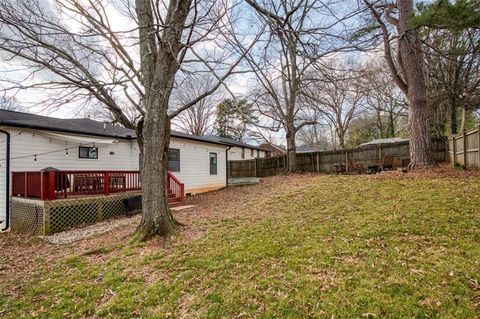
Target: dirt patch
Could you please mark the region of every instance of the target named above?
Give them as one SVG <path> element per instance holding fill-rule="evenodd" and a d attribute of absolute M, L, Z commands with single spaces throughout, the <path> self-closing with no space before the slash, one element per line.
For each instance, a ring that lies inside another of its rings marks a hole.
<path fill-rule="evenodd" d="M 47 242 L 53 244 L 57 245 L 62 244 L 71 244 L 75 242 L 83 240 L 106 233 L 118 228 L 123 227 L 131 227 L 135 228 L 140 221 L 141 215 L 137 215 L 133 217 L 125 217 L 114 219 L 108 220 L 84 227 L 69 230 L 54 234 L 50 236 L 42 236 L 41 238 Z"/>

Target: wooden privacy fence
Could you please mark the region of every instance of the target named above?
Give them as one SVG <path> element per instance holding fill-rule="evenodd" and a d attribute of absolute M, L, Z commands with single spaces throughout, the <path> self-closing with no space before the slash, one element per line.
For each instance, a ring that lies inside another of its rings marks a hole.
<path fill-rule="evenodd" d="M 337 150 L 306 153 L 296 153 L 296 159 L 297 171 L 304 172 L 317 172 L 334 173 L 335 169 L 334 164 L 344 164 L 347 169 L 352 160 L 366 168 L 372 165 L 379 165 L 384 155 L 393 155 L 393 167 L 404 167 L 408 165 L 409 161 L 409 145 L 408 141 L 394 143 L 367 145 L 351 149 Z M 228 166 L 228 178 L 255 177 L 262 177 L 280 175 L 285 172 L 286 164 L 286 156 L 281 157 L 263 158 L 248 160 L 229 161 Z M 438 162 L 444 162 L 448 160 L 447 155 L 447 144 L 445 139 L 435 139 L 434 143 L 435 157 Z"/>
<path fill-rule="evenodd" d="M 448 141 L 449 155 L 449 160 L 453 165 L 457 164 L 464 165 L 472 167 L 480 167 L 480 125 L 474 129 L 468 132 L 464 132 L 455 136 L 451 137 Z"/>

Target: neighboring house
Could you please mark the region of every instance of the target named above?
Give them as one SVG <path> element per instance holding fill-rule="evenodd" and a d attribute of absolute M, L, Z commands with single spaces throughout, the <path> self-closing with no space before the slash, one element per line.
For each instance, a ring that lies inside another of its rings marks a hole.
<path fill-rule="evenodd" d="M 266 157 L 273 157 L 282 156 L 286 154 L 286 151 L 284 147 L 278 146 L 274 144 L 268 143 L 263 143 L 259 145 L 259 147 L 267 151 Z"/>
<path fill-rule="evenodd" d="M 33 193 L 38 198 L 45 196 L 40 178 L 42 169 L 49 168 L 70 172 L 57 174 L 52 196 L 59 198 L 68 192 L 61 193 L 58 178 L 59 174 L 77 174 L 61 177 L 67 180 L 69 192 L 74 192 L 73 188 L 83 189 L 83 194 L 98 194 L 99 189 L 105 180 L 101 172 L 109 172 L 113 175 L 109 178 L 111 191 L 120 192 L 118 183 L 122 184 L 124 192 L 127 188 L 132 190 L 139 189 L 139 151 L 135 135 L 135 131 L 114 125 L 87 119 L 61 119 L 19 112 L 0 110 L 0 222 L 6 219 L 7 197 L 12 191 L 12 172 L 30 172 L 38 174 L 29 176 L 25 173 L 25 192 L 21 188 L 22 197 L 27 197 Z M 226 152 L 232 145 L 215 137 L 201 137 L 172 131 L 171 136 L 168 168 L 178 180 L 184 184 L 184 193 L 180 196 L 190 193 L 199 193 L 219 189 L 226 186 Z M 78 171 L 97 171 L 87 176 L 79 176 Z M 10 138 L 10 156 L 7 160 L 7 134 Z M 88 187 L 78 184 L 80 180 L 90 180 Z M 29 189 L 35 185 L 42 188 L 42 192 Z M 10 191 L 7 191 L 7 175 L 9 180 Z M 77 184 L 71 186 L 73 178 Z M 0 230 L 5 226 L 0 223 Z"/>
<path fill-rule="evenodd" d="M 214 139 L 231 145 L 231 147 L 228 151 L 228 160 L 246 160 L 258 158 L 263 158 L 267 157 L 268 150 L 261 147 L 252 145 L 231 139 L 213 136 L 209 136 Z"/>

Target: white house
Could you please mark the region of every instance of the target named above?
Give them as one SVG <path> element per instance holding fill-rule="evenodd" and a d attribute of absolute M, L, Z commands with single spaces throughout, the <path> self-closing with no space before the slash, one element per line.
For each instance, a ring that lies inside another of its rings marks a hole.
<path fill-rule="evenodd" d="M 258 158 L 263 158 L 267 157 L 268 150 L 262 147 L 252 145 L 228 138 L 214 137 L 216 139 L 231 145 L 228 151 L 228 160 L 248 160 Z"/>
<path fill-rule="evenodd" d="M 0 229 L 5 228 L 7 213 L 8 198 L 12 193 L 12 172 L 38 172 L 46 168 L 53 168 L 62 171 L 139 171 L 139 151 L 134 131 L 118 126 L 89 119 L 61 119 L 12 111 L 0 110 L 0 222 Z M 171 131 L 171 137 L 169 159 L 169 169 L 177 179 L 184 184 L 184 194 L 192 194 L 219 189 L 227 185 L 226 163 L 228 150 L 239 147 L 215 136 L 197 136 Z M 251 156 L 250 148 L 245 143 L 245 156 Z M 24 197 L 28 197 L 28 189 Z M 37 180 L 37 184 L 44 183 Z"/>

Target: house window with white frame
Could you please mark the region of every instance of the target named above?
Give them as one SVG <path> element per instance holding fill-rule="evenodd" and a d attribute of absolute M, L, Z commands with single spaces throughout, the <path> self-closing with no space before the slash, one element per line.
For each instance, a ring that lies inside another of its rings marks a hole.
<path fill-rule="evenodd" d="M 210 153 L 209 159 L 210 167 L 210 175 L 217 175 L 217 153 Z"/>
<path fill-rule="evenodd" d="M 168 170 L 172 171 L 173 172 L 180 172 L 180 150 L 178 149 L 169 148 L 168 153 Z"/>

